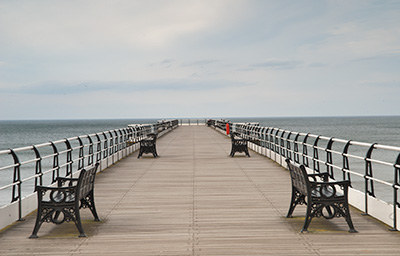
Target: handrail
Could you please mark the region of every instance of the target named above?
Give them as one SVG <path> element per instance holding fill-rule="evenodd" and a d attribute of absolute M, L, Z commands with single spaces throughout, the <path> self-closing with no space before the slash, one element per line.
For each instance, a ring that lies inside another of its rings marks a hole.
<path fill-rule="evenodd" d="M 263 148 L 264 151 L 269 151 L 265 155 L 276 161 L 283 166 L 286 166 L 283 159 L 288 158 L 306 166 L 314 172 L 321 172 L 324 166 L 333 180 L 338 176 L 352 180 L 352 188 L 362 192 L 364 196 L 364 214 L 368 215 L 371 209 L 369 209 L 369 198 L 376 198 L 383 201 L 388 202 L 393 206 L 393 211 L 390 215 L 393 217 L 392 230 L 397 230 L 397 217 L 400 205 L 400 201 L 397 195 L 400 187 L 400 147 L 369 143 L 347 140 L 307 133 L 298 132 L 272 127 L 262 127 L 257 123 L 233 123 L 228 120 L 221 119 L 217 120 L 209 120 L 207 124 L 225 132 L 227 124 L 230 126 L 230 130 L 239 134 L 257 147 Z M 378 191 L 377 186 L 382 186 Z"/>
<path fill-rule="evenodd" d="M 187 119 L 180 119 L 179 121 L 179 125 L 183 126 L 183 125 L 187 126 L 186 125 L 190 126 L 195 125 L 203 125 L 207 124 L 207 120 L 205 119 L 185 118 Z"/>
<path fill-rule="evenodd" d="M 150 133 L 159 133 L 173 129 L 178 126 L 179 120 L 164 120 L 153 124 L 138 124 L 130 125 L 126 128 L 117 129 L 86 135 L 82 135 L 35 145 L 0 151 L 0 171 L 11 173 L 12 180 L 8 181 L 3 178 L 0 182 L 0 198 L 4 199 L 0 204 L 0 208 L 14 202 L 18 202 L 18 220 L 22 220 L 22 204 L 23 198 L 35 193 L 36 185 L 53 184 L 58 176 L 72 176 L 74 172 L 78 171 L 89 165 L 93 164 L 93 161 L 100 162 L 109 159 L 113 162 L 119 160 L 119 155 L 123 155 L 122 150 L 127 149 L 146 137 Z M 11 190 L 12 194 L 7 204 L 4 198 L 6 198 L 7 190 Z"/>

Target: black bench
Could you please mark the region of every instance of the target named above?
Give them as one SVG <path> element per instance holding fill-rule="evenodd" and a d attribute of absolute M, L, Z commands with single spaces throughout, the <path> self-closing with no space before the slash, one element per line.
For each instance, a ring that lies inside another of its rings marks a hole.
<path fill-rule="evenodd" d="M 140 141 L 140 148 L 138 156 L 139 159 L 144 153 L 149 153 L 153 154 L 154 157 L 158 157 L 157 151 L 156 150 L 156 146 L 157 134 L 147 134 L 148 137 Z"/>
<path fill-rule="evenodd" d="M 348 189 L 350 185 L 350 181 L 348 180 L 333 182 L 328 182 L 330 174 L 326 173 L 308 174 L 304 165 L 293 164 L 288 158 L 286 160 L 290 172 L 292 187 L 292 192 L 290 206 L 286 217 L 290 219 L 295 208 L 298 204 L 306 204 L 307 206 L 305 221 L 301 232 L 307 232 L 311 221 L 313 217 L 323 217 L 326 219 L 331 219 L 335 217 L 344 217 L 349 227 L 349 232 L 353 233 L 357 232 L 354 227 L 351 218 L 348 203 Z"/>
<path fill-rule="evenodd" d="M 89 208 L 93 215 L 95 221 L 100 221 L 95 207 L 94 196 L 94 183 L 97 169 L 99 164 L 97 162 L 96 164 L 85 169 L 82 169 L 78 178 L 68 178 L 58 177 L 56 180 L 58 186 L 54 187 L 36 186 L 38 202 L 38 206 L 36 222 L 32 234 L 29 238 L 38 238 L 37 234 L 43 222 L 51 222 L 57 224 L 73 221 L 78 229 L 80 234 L 79 237 L 87 237 L 83 229 L 80 216 L 80 208 Z"/>
<path fill-rule="evenodd" d="M 248 149 L 248 142 L 247 140 L 240 137 L 239 137 L 237 133 L 230 133 L 231 138 L 231 142 L 232 146 L 230 156 L 233 158 L 236 152 L 243 153 L 245 153 L 249 158 L 250 156 Z"/>

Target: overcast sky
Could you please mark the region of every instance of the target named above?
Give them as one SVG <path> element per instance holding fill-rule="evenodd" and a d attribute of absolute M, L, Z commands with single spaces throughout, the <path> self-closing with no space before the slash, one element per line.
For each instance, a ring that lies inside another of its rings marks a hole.
<path fill-rule="evenodd" d="M 209 117 L 240 117 L 400 115 L 400 1 L 380 0 L 259 0 L 241 0 L 114 1 L 0 0 L 0 119 L 61 119 Z"/>

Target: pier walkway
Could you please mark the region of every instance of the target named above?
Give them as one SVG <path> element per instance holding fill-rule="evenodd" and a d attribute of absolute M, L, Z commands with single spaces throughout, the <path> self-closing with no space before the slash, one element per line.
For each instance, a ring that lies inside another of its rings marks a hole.
<path fill-rule="evenodd" d="M 331 220 L 313 219 L 307 234 L 299 233 L 304 222 L 305 206 L 299 206 L 294 213 L 294 218 L 285 218 L 289 204 L 290 194 L 290 184 L 289 173 L 281 167 L 264 157 L 252 152 L 250 158 L 238 154 L 233 158 L 229 157 L 230 147 L 230 139 L 210 128 L 203 126 L 183 126 L 167 134 L 158 140 L 157 148 L 160 158 L 154 158 L 148 154 L 137 160 L 137 152 L 122 160 L 98 174 L 95 189 L 96 203 L 101 222 L 94 222 L 89 210 L 82 210 L 83 225 L 88 238 L 78 238 L 78 231 L 72 222 L 59 225 L 44 223 L 38 233 L 39 239 L 28 239 L 34 226 L 35 214 L 28 216 L 25 221 L 18 222 L 0 232 L 0 255 L 185 255 L 383 255 L 400 255 L 400 232 L 388 232 L 388 227 L 368 216 L 362 216 L 360 212 L 353 209 L 352 216 L 354 224 L 359 233 L 347 233 L 348 227 L 343 218 Z"/>

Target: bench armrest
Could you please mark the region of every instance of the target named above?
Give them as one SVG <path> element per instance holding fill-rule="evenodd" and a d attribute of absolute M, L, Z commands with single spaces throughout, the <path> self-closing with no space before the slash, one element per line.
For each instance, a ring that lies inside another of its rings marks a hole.
<path fill-rule="evenodd" d="M 348 187 L 352 184 L 349 180 L 343 180 L 345 181 L 325 182 L 310 182 L 311 189 L 311 193 L 315 196 L 327 199 L 340 196 L 347 196 Z M 337 191 L 337 187 L 341 187 L 339 188 L 344 191 L 343 192 L 342 194 L 341 191 Z"/>
<path fill-rule="evenodd" d="M 310 184 L 313 186 L 336 186 L 347 187 L 351 185 L 351 182 L 348 180 L 344 180 L 342 181 L 326 182 L 315 182 L 311 181 Z"/>
<path fill-rule="evenodd" d="M 249 141 L 248 140 L 244 138 L 235 136 L 236 137 L 231 137 L 232 141 L 245 142 Z"/>
<path fill-rule="evenodd" d="M 57 185 L 58 187 L 62 187 L 69 181 L 68 186 L 72 186 L 77 185 L 73 183 L 75 182 L 77 183 L 79 179 L 77 178 L 58 177 L 56 179 Z"/>
<path fill-rule="evenodd" d="M 329 174 L 328 172 L 325 172 L 321 173 L 310 174 L 306 175 L 310 178 L 311 178 L 313 179 L 309 181 L 317 182 L 316 177 L 317 177 L 321 178 L 324 182 L 328 182 L 329 180 Z"/>
<path fill-rule="evenodd" d="M 76 193 L 77 186 L 56 187 L 38 186 L 36 186 L 38 198 L 39 201 L 43 201 L 44 197 L 48 198 L 48 202 L 55 203 L 53 204 L 61 203 L 66 201 L 70 201 L 75 197 Z"/>

